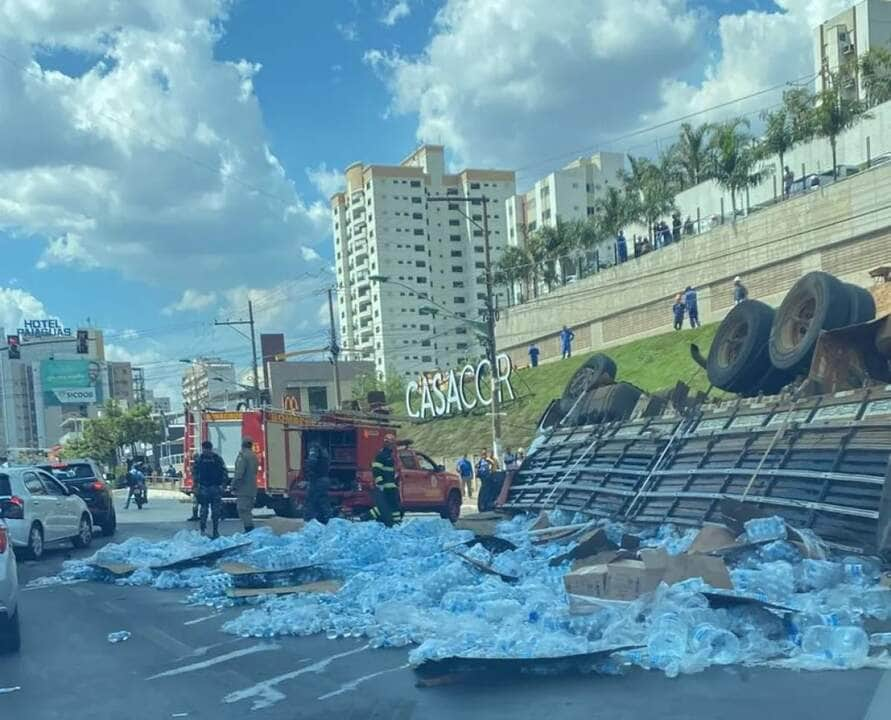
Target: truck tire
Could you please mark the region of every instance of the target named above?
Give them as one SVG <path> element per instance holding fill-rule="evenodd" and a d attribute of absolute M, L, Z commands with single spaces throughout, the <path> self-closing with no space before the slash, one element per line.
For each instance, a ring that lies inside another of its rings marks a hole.
<path fill-rule="evenodd" d="M 871 293 L 866 289 L 856 285 L 848 283 L 842 283 L 849 295 L 850 307 L 850 314 L 848 324 L 851 325 L 872 321 L 875 317 L 876 311 L 875 301 Z"/>
<path fill-rule="evenodd" d="M 584 363 L 573 375 L 565 387 L 561 399 L 561 407 L 565 414 L 570 411 L 579 396 L 587 392 L 593 388 L 612 383 L 615 379 L 617 369 L 614 361 L 608 356 L 602 353 L 596 353 L 589 358 Z"/>
<path fill-rule="evenodd" d="M 796 372 L 808 372 L 817 340 L 821 331 L 842 327 L 848 323 L 851 312 L 850 295 L 841 281 L 826 272 L 814 271 L 802 277 L 788 292 L 776 313 L 770 335 L 769 346 L 770 360 L 775 367 Z"/>
<path fill-rule="evenodd" d="M 585 401 L 577 424 L 594 425 L 606 422 L 611 422 L 627 420 L 631 415 L 643 392 L 632 384 L 622 382 L 611 385 L 597 388 L 591 391 Z"/>
<path fill-rule="evenodd" d="M 449 493 L 445 505 L 440 512 L 441 517 L 454 523 L 459 519 L 461 510 L 462 500 L 460 491 L 456 489 L 452 489 Z"/>
<path fill-rule="evenodd" d="M 710 347 L 707 362 L 707 374 L 710 383 L 720 389 L 735 393 L 755 395 L 759 392 L 758 383 L 772 369 L 767 346 L 775 316 L 774 310 L 766 304 L 756 300 L 747 300 L 735 306 L 721 322 Z"/>

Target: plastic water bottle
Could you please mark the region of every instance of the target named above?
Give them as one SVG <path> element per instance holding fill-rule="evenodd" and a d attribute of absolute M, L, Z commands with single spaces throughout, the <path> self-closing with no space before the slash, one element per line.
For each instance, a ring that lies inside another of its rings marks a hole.
<path fill-rule="evenodd" d="M 882 620 L 891 620 L 891 591 L 884 588 L 875 587 L 867 590 L 862 594 L 861 599 L 863 611 L 867 616 Z"/>
<path fill-rule="evenodd" d="M 880 647 L 891 646 L 891 632 L 887 632 L 883 633 L 874 633 L 869 636 L 870 645 L 874 647 Z"/>
<path fill-rule="evenodd" d="M 785 521 L 779 515 L 766 518 L 756 518 L 748 521 L 744 525 L 748 541 L 753 543 L 784 539 L 787 537 Z"/>
<path fill-rule="evenodd" d="M 719 664 L 723 665 L 732 664 L 738 660 L 740 649 L 739 639 L 732 633 L 707 623 L 699 625 L 693 630 L 690 641 L 690 648 L 694 653 L 701 654 L 708 660 L 709 664 Z"/>
<path fill-rule="evenodd" d="M 881 567 L 878 561 L 871 558 L 852 556 L 844 558 L 843 562 L 844 566 L 845 577 L 847 581 L 853 584 L 868 585 L 875 583 L 879 578 L 881 574 Z"/>
<path fill-rule="evenodd" d="M 656 619 L 653 630 L 648 640 L 647 649 L 652 665 L 664 670 L 669 677 L 674 677 L 680 672 L 680 663 L 687 651 L 688 643 L 688 628 L 678 613 L 672 612 L 667 612 Z"/>
<path fill-rule="evenodd" d="M 110 643 L 117 643 L 122 642 L 127 640 L 131 637 L 131 633 L 128 631 L 117 631 L 109 634 L 108 633 L 107 640 Z"/>
<path fill-rule="evenodd" d="M 805 653 L 823 658 L 837 666 L 848 668 L 857 668 L 862 667 L 868 657 L 870 642 L 869 638 L 861 628 L 849 626 L 834 627 L 823 625 L 809 627 L 805 630 L 802 643 L 802 648 Z"/>

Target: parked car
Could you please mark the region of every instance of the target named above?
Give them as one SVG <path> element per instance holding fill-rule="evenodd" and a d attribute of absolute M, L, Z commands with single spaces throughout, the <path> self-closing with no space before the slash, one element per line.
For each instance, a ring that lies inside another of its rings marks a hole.
<path fill-rule="evenodd" d="M 69 488 L 38 467 L 24 466 L 4 468 L 0 474 L 0 516 L 6 523 L 13 548 L 20 548 L 30 558 L 39 560 L 47 546 L 70 541 L 78 548 L 87 547 L 92 541 L 93 520 L 85 502 L 77 493 L 76 488 Z"/>
<path fill-rule="evenodd" d="M 116 517 L 111 486 L 106 483 L 98 466 L 94 461 L 87 459 L 78 459 L 53 464 L 39 465 L 40 468 L 50 473 L 69 488 L 76 488 L 77 493 L 86 503 L 95 524 L 101 527 L 103 536 L 112 536 L 116 529 Z"/>
<path fill-rule="evenodd" d="M 0 518 L 0 654 L 17 652 L 20 647 L 20 632 L 18 610 L 18 592 L 17 569 L 8 529 L 4 521 Z M 9 483 L 0 474 L 0 494 L 4 491 L 4 483 Z"/>

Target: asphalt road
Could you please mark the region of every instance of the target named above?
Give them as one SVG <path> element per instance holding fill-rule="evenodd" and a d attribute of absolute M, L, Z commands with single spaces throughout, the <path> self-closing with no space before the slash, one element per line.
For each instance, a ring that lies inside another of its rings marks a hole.
<path fill-rule="evenodd" d="M 887 720 L 891 715 L 891 674 L 876 671 L 800 673 L 767 669 L 723 668 L 671 680 L 658 673 L 638 671 L 619 677 L 531 678 L 492 686 L 462 685 L 417 688 L 404 650 L 372 650 L 359 641 L 311 638 L 242 639 L 223 634 L 219 627 L 238 610 L 213 611 L 183 604 L 183 592 L 80 583 L 24 589 L 21 601 L 24 645 L 20 657 L 0 657 L 0 718 L 48 720 L 199 718 L 380 718 L 450 720 L 463 716 L 539 720 L 547 715 L 568 719 L 695 718 L 699 720 L 754 720 L 759 718 L 858 720 Z M 189 507 L 156 493 L 145 510 L 119 511 L 118 541 L 134 535 L 161 538 L 189 525 L 184 522 Z M 64 559 L 89 552 L 55 550 L 39 563 L 20 563 L 22 585 L 57 572 Z M 133 634 L 127 642 L 108 644 L 107 634 L 126 629 Z M 234 532 L 238 523 L 229 520 L 227 529 Z"/>

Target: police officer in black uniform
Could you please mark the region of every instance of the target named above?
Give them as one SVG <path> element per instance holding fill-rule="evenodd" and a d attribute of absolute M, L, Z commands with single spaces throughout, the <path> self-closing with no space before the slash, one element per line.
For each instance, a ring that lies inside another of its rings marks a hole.
<path fill-rule="evenodd" d="M 304 505 L 304 519 L 308 521 L 314 519 L 325 525 L 332 515 L 329 493 L 330 481 L 329 474 L 330 460 L 327 452 L 318 441 L 314 440 L 309 444 L 305 468 L 305 478 L 307 482 L 307 493 Z"/>
<path fill-rule="evenodd" d="M 201 533 L 206 534 L 208 510 L 210 510 L 212 525 L 212 539 L 219 538 L 219 524 L 222 508 L 222 498 L 223 490 L 228 482 L 228 473 L 221 457 L 213 451 L 213 444 L 209 441 L 203 441 L 201 453 L 196 457 L 193 466 L 193 476 L 199 509 L 199 520 Z"/>
<path fill-rule="evenodd" d="M 397 477 L 395 467 L 395 436 L 389 433 L 384 436 L 384 445 L 375 457 L 372 466 L 372 473 L 375 484 L 374 498 L 375 506 L 369 513 L 371 518 L 379 521 L 390 527 L 396 522 L 401 521 L 403 514 Z"/>

